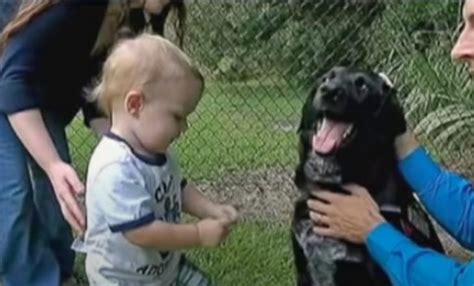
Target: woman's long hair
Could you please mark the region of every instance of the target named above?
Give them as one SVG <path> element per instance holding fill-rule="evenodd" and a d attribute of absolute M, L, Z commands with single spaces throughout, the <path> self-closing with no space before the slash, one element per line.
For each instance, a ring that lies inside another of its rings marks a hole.
<path fill-rule="evenodd" d="M 32 0 L 24 2 L 20 7 L 17 14 L 7 25 L 1 34 L 0 39 L 0 54 L 11 37 L 23 27 L 29 23 L 32 19 L 52 6 L 61 1 L 62 0 Z M 183 45 L 185 29 L 186 13 L 186 8 L 183 0 L 171 0 L 164 10 L 162 19 L 166 19 L 170 11 L 174 11 L 176 15 L 174 23 L 174 27 L 180 46 Z M 100 31 L 110 35 L 100 35 L 98 39 L 100 48 L 104 48 L 106 46 L 112 45 L 115 38 L 108 33 L 116 34 L 117 30 L 109 29 L 105 29 Z M 120 12 L 119 18 L 112 22 L 119 22 L 121 23 L 114 28 L 118 29 L 128 17 L 129 12 L 128 5 L 128 1 L 117 1 L 118 3 L 122 3 L 115 11 L 119 10 Z M 156 25 L 162 27 L 165 23 L 156 23 L 152 17 L 150 24 L 152 29 L 154 30 Z M 164 31 L 154 31 L 162 34 Z M 109 21 L 106 18 L 104 22 Z M 117 0 L 109 0 L 113 2 Z"/>
<path fill-rule="evenodd" d="M 0 51 L 2 51 L 4 47 L 10 38 L 23 27 L 30 22 L 33 18 L 41 13 L 59 1 L 60 0 L 35 0 L 23 2 L 18 11 L 15 17 L 7 24 L 2 33 L 0 37 Z"/>

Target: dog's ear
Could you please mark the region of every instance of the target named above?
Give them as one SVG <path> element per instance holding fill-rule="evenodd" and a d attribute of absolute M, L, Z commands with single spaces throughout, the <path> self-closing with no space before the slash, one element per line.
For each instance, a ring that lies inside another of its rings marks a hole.
<path fill-rule="evenodd" d="M 300 133 L 304 130 L 311 128 L 311 125 L 312 121 L 316 120 L 316 115 L 313 106 L 313 102 L 317 88 L 317 85 L 314 85 L 307 96 L 305 101 L 303 104 L 301 111 L 301 117 L 299 125 L 296 133 Z"/>
<path fill-rule="evenodd" d="M 381 72 L 377 74 L 379 75 L 379 77 L 383 80 L 388 87 L 393 89 L 394 88 L 395 88 L 393 83 L 385 73 Z"/>
<path fill-rule="evenodd" d="M 389 137 L 395 137 L 405 132 L 407 127 L 404 111 L 402 106 L 398 99 L 398 93 L 396 88 L 394 84 L 385 73 L 379 73 L 378 75 L 384 82 L 381 106 L 380 107 L 380 111 L 378 115 L 378 121 L 382 124 L 387 125 L 385 128 L 390 131 Z"/>

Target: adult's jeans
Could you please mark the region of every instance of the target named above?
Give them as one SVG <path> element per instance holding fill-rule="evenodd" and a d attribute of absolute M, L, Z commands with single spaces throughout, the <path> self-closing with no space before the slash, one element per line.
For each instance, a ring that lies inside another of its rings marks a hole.
<path fill-rule="evenodd" d="M 48 177 L 30 156 L 16 135 L 5 114 L 0 114 L 0 280 L 3 286 L 35 285 L 55 286 L 72 276 L 75 254 L 70 247 L 73 239 L 71 229 L 63 217 L 52 187 Z M 65 132 L 65 124 L 50 114 L 42 112 L 46 126 L 59 154 L 64 161 L 70 162 L 69 150 Z"/>

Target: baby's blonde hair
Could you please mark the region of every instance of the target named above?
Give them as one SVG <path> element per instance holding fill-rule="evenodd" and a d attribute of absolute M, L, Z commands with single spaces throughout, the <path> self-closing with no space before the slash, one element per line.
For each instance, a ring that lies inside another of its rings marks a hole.
<path fill-rule="evenodd" d="M 203 76 L 185 53 L 170 41 L 158 35 L 144 33 L 134 38 L 120 41 L 113 49 L 104 64 L 102 72 L 101 80 L 92 93 L 92 100 L 97 102 L 98 106 L 107 116 L 111 116 L 112 104 L 116 99 L 124 98 L 127 93 L 132 89 L 136 89 L 146 94 L 147 85 L 155 83 L 159 80 L 171 80 L 190 76 L 204 84 Z"/>

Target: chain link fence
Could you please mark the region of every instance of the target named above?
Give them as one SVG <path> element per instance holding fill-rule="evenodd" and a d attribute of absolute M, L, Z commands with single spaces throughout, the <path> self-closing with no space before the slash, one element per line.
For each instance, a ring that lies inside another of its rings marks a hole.
<path fill-rule="evenodd" d="M 297 140 L 296 129 L 299 122 L 301 107 L 309 86 L 315 78 L 336 64 L 351 65 L 385 72 L 396 84 L 411 127 L 424 145 L 444 166 L 474 179 L 474 102 L 468 76 L 463 66 L 455 64 L 450 60 L 450 51 L 458 34 L 461 21 L 461 1 L 382 1 L 304 0 L 214 1 L 204 0 L 188 2 L 188 17 L 184 49 L 199 65 L 206 78 L 205 97 L 191 119 L 191 127 L 177 145 L 184 172 L 188 178 L 194 180 L 204 192 L 221 200 L 228 200 L 240 206 L 250 215 L 267 218 L 277 218 L 290 209 L 292 196 L 296 194 L 292 181 L 293 171 L 297 162 Z M 75 123 L 69 128 L 74 162 L 84 176 L 90 154 L 97 141 L 89 132 Z M 166 36 L 173 38 L 173 29 L 167 29 Z"/>

